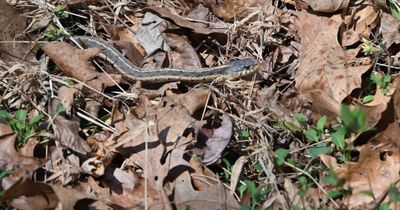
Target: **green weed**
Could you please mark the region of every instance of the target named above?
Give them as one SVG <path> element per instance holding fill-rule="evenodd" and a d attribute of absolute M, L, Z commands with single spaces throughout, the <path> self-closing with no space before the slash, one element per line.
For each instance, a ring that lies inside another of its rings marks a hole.
<path fill-rule="evenodd" d="M 29 120 L 27 114 L 28 114 L 27 110 L 23 109 L 16 111 L 14 115 L 4 110 L 0 110 L 0 119 L 4 121 L 11 127 L 13 131 L 18 133 L 17 138 L 17 145 L 19 146 L 23 146 L 26 142 L 27 139 L 34 133 L 38 130 L 38 123 L 42 120 L 44 116 L 41 114 L 33 116 Z"/>

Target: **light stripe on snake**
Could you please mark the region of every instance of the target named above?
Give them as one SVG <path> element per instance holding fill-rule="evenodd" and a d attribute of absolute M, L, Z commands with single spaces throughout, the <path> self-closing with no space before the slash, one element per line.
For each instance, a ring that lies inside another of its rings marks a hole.
<path fill-rule="evenodd" d="M 220 77 L 228 79 L 232 79 L 242 77 L 250 74 L 256 71 L 256 68 L 252 68 L 258 63 L 255 59 L 248 58 L 232 61 L 220 66 L 208 68 L 196 69 L 184 69 L 166 68 L 151 70 L 144 70 L 134 65 L 117 50 L 105 41 L 87 36 L 77 36 L 75 38 L 89 48 L 100 48 L 102 52 L 99 56 L 114 66 L 118 72 L 122 74 L 126 79 L 134 81 L 138 80 L 153 83 L 171 81 L 201 82 L 210 81 Z"/>

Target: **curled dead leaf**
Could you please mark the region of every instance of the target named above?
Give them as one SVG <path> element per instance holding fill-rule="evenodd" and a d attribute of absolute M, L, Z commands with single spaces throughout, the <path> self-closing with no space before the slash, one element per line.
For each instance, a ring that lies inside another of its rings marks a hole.
<path fill-rule="evenodd" d="M 54 120 L 54 122 L 53 126 L 54 132 L 57 138 L 60 142 L 63 145 L 79 153 L 84 154 L 85 154 L 91 151 L 90 147 L 89 146 L 85 140 L 80 137 L 79 132 L 79 125 L 77 122 L 68 120 L 61 116 L 56 116 Z"/>
<path fill-rule="evenodd" d="M 219 158 L 220 157 L 222 152 L 226 147 L 229 143 L 232 135 L 233 124 L 232 124 L 231 120 L 227 114 L 223 114 L 222 117 L 221 126 L 213 130 L 212 134 L 207 140 L 199 138 L 197 140 L 199 145 L 205 144 L 205 145 L 201 150 L 201 160 L 205 165 L 209 165 L 216 162 Z"/>
<path fill-rule="evenodd" d="M 105 171 L 105 168 L 102 160 L 98 160 L 100 159 L 97 157 L 93 157 L 86 160 L 86 161 L 82 163 L 81 167 L 84 173 L 91 175 L 95 177 L 98 177 L 103 175 Z"/>

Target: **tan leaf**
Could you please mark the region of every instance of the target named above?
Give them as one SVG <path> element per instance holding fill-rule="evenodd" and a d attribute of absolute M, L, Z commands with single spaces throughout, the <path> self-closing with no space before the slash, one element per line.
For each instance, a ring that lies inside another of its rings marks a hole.
<path fill-rule="evenodd" d="M 65 108 L 67 114 L 70 115 L 71 115 L 72 106 L 74 101 L 74 95 L 79 91 L 75 88 L 71 88 L 66 86 L 61 86 L 58 90 L 58 95 L 64 108 Z"/>
<path fill-rule="evenodd" d="M 238 158 L 232 168 L 231 176 L 230 187 L 231 191 L 233 191 L 234 192 L 239 181 L 240 177 L 241 176 L 244 165 L 247 161 L 247 157 L 246 156 L 242 156 Z"/>
<path fill-rule="evenodd" d="M 24 156 L 29 157 L 33 157 L 34 155 L 34 151 L 37 144 L 39 144 L 39 140 L 38 142 L 37 138 L 32 137 L 28 139 L 23 147 L 19 149 L 19 153 Z"/>
<path fill-rule="evenodd" d="M 375 93 L 374 97 L 374 100 L 366 104 L 359 104 L 355 107 L 359 107 L 363 109 L 366 114 L 367 112 L 366 119 L 366 125 L 369 129 L 370 128 L 374 127 L 380 121 L 382 117 L 382 113 L 386 110 L 387 110 L 389 103 L 391 100 L 393 95 L 396 95 L 395 92 L 396 89 L 392 87 L 397 87 L 398 82 L 400 78 L 400 77 L 394 77 L 391 82 L 388 93 L 386 95 L 382 93 L 381 87 L 377 84 Z"/>
<path fill-rule="evenodd" d="M 137 28 L 132 28 L 132 30 L 131 30 L 127 28 L 122 28 L 120 29 L 116 29 L 116 34 L 118 35 L 119 39 L 119 40 L 116 44 L 123 52 L 130 61 L 134 64 L 138 66 L 140 66 L 141 63 L 146 55 L 146 53 L 135 34 L 131 32 Z"/>
<path fill-rule="evenodd" d="M 4 134 L 0 133 L 0 170 L 3 170 L 24 167 L 22 166 L 34 165 L 38 164 L 38 163 L 35 158 L 25 157 L 20 154 L 15 148 L 15 142 L 17 134 L 15 133 L 7 133 L 12 129 L 6 128 L 9 127 L 3 124 L 0 124 L 0 132 L 6 132 Z"/>
<path fill-rule="evenodd" d="M 46 184 L 33 182 L 33 181 L 21 179 L 11 186 L 11 187 L 4 191 L 4 193 L 0 199 L 1 202 L 15 200 L 13 199 L 19 198 L 21 199 L 16 200 L 14 204 L 19 207 L 27 206 L 27 202 L 33 202 L 32 206 L 47 208 L 53 208 L 58 204 L 58 200 L 54 192 L 50 186 Z M 25 196 L 25 198 L 22 197 Z"/>
<path fill-rule="evenodd" d="M 244 13 L 248 12 L 249 8 L 253 5 L 257 5 L 258 1 L 254 0 L 247 1 L 245 0 L 223 0 L 221 1 L 207 1 L 205 2 L 212 6 L 211 7 L 215 15 L 222 18 L 227 21 L 228 21 L 235 17 L 239 19 L 240 19 L 240 17 L 246 16 Z M 265 4 L 265 2 L 260 0 L 259 5 L 261 5 Z"/>
<path fill-rule="evenodd" d="M 191 179 L 189 173 L 185 172 L 179 176 L 176 182 L 175 187 L 175 202 L 179 210 L 185 209 L 189 206 L 192 210 L 213 209 L 240 209 L 239 205 L 231 193 L 221 183 L 210 186 L 208 189 L 197 191 L 194 189 L 191 183 Z"/>
<path fill-rule="evenodd" d="M 312 31 L 315 33 L 307 38 L 304 45 L 302 40 L 303 47 L 300 52 L 299 65 L 295 80 L 297 89 L 312 101 L 315 106 L 328 113 L 337 115 L 340 114 L 340 105 L 343 99 L 349 95 L 354 89 L 361 86 L 361 75 L 370 68 L 370 64 L 354 64 L 354 58 L 349 56 L 338 43 L 337 36 L 339 28 L 342 23 L 339 16 L 335 16 L 329 19 L 316 17 L 317 16 L 302 12 L 299 15 L 299 19 L 296 23 L 298 27 L 300 35 L 308 36 L 307 33 Z M 307 26 L 316 29 L 306 29 Z"/>
<path fill-rule="evenodd" d="M 76 48 L 66 43 L 60 42 L 53 42 L 47 44 L 42 47 L 43 50 L 64 72 L 66 74 L 81 81 L 87 81 L 92 79 L 96 77 L 97 73 L 93 66 L 89 65 L 89 59 L 99 54 L 101 49 L 94 48 L 82 50 Z"/>
<path fill-rule="evenodd" d="M 357 162 L 348 162 L 344 164 L 337 164 L 335 158 L 325 155 L 320 156 L 323 163 L 334 170 L 338 178 L 343 178 L 345 181 L 345 189 L 353 190 L 350 195 L 346 195 L 344 199 L 348 202 L 348 208 L 350 208 L 371 202 L 376 198 L 382 195 L 389 186 L 399 180 L 400 162 L 400 154 L 398 149 L 386 152 L 381 152 L 368 145 L 363 145 L 360 150 L 360 155 Z M 368 191 L 373 193 L 373 197 L 365 193 L 363 193 Z"/>
<path fill-rule="evenodd" d="M 30 43 L 21 43 L 17 41 L 24 40 L 30 40 L 24 36 L 26 27 L 27 17 L 22 15 L 15 9 L 6 2 L 7 1 L 2 0 L 0 3 L 0 12 L 1 16 L 0 21 L 0 28 L 5 29 L 0 31 L 0 40 L 5 41 L 11 41 L 8 43 L 4 43 L 0 44 L 0 59 L 3 61 L 21 61 L 20 58 L 24 58 L 25 61 L 35 61 L 34 55 L 31 50 Z"/>
<path fill-rule="evenodd" d="M 374 28 L 375 28 L 378 23 L 380 13 L 377 8 L 370 4 L 367 4 L 362 7 L 357 8 L 357 9 L 361 8 L 360 10 L 356 11 L 356 15 L 355 13 L 354 18 L 355 31 L 359 34 L 364 37 L 369 37 L 370 33 L 370 31 Z"/>
<path fill-rule="evenodd" d="M 79 132 L 79 125 L 77 122 L 68 120 L 61 116 L 56 116 L 54 120 L 53 128 L 56 136 L 60 140 L 61 144 L 75 151 L 80 153 L 85 154 L 91 151 L 90 147 L 89 146 L 85 140 L 80 137 Z"/>
<path fill-rule="evenodd" d="M 382 35 L 382 41 L 384 45 L 388 48 L 394 44 L 399 44 L 400 42 L 400 32 L 399 34 L 400 26 L 400 22 L 398 19 L 391 15 L 387 13 L 383 13 L 381 19 L 380 27 L 379 29 Z"/>
<path fill-rule="evenodd" d="M 180 36 L 175 34 L 167 33 L 165 33 L 163 37 L 164 37 L 165 42 L 174 50 L 168 52 L 170 59 L 171 66 L 175 68 L 181 68 L 200 69 L 202 66 L 196 51 L 194 50 L 192 46 L 189 42 L 184 36 Z"/>
<path fill-rule="evenodd" d="M 228 115 L 223 113 L 222 118 L 221 126 L 213 130 L 212 134 L 208 139 L 204 139 L 204 140 L 199 138 L 197 139 L 198 143 L 203 144 L 204 142 L 205 146 L 206 147 L 200 149 L 202 149 L 201 161 L 206 165 L 209 165 L 216 162 L 220 157 L 222 152 L 229 143 L 231 138 L 232 134 L 233 125 Z"/>
<path fill-rule="evenodd" d="M 322 12 L 331 13 L 344 8 L 348 7 L 349 1 L 350 0 L 320 0 L 316 1 L 312 0 L 304 0 L 305 2 L 309 4 L 314 11 Z"/>
<path fill-rule="evenodd" d="M 0 170 L 14 170 L 13 173 L 6 177 L 1 180 L 1 185 L 3 189 L 7 189 L 13 185 L 17 182 L 22 179 L 29 178 L 37 167 L 39 166 L 39 161 L 35 158 L 22 156 L 16 149 L 15 144 L 17 133 L 12 133 L 11 128 L 7 125 L 0 123 Z"/>
<path fill-rule="evenodd" d="M 98 177 L 104 175 L 105 168 L 103 163 L 104 162 L 98 159 L 100 158 L 96 157 L 93 157 L 88 159 L 84 162 L 83 162 L 81 167 L 85 173 L 91 175 L 95 177 Z"/>
<path fill-rule="evenodd" d="M 227 26 L 222 24 L 223 23 L 218 23 L 212 24 L 209 26 L 199 22 L 190 21 L 183 17 L 173 14 L 166 9 L 161 7 L 149 7 L 145 9 L 148 10 L 159 15 L 161 17 L 170 20 L 177 25 L 183 27 L 192 29 L 195 33 L 204 34 L 208 35 L 213 33 L 217 33 L 226 36 L 225 30 L 227 29 Z"/>

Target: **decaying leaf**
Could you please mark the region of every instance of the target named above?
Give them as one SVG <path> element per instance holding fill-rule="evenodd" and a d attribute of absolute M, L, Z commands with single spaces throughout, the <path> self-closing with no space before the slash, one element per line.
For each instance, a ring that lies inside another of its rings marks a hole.
<path fill-rule="evenodd" d="M 164 51 L 168 51 L 169 47 L 164 41 L 162 35 L 162 34 L 166 27 L 167 22 L 161 18 L 157 16 L 152 13 L 146 13 L 137 31 L 136 36 L 140 43 L 142 47 L 143 47 L 147 54 L 151 54 L 157 50 L 160 49 Z"/>
<path fill-rule="evenodd" d="M 228 115 L 224 114 L 222 117 L 221 125 L 220 127 L 213 130 L 212 134 L 208 139 L 204 140 L 200 139 L 196 140 L 201 144 L 205 144 L 204 148 L 200 148 L 202 149 L 201 160 L 205 165 L 209 165 L 217 161 L 220 157 L 222 152 L 229 143 L 232 135 L 232 131 L 233 127 L 232 123 Z M 204 141 L 205 140 L 205 142 L 201 142 L 199 141 Z"/>
<path fill-rule="evenodd" d="M 170 20 L 177 25 L 182 27 L 191 29 L 196 33 L 210 35 L 208 34 L 216 33 L 220 34 L 225 35 L 225 31 L 228 27 L 222 23 L 218 23 L 212 24 L 208 26 L 202 23 L 189 21 L 188 19 L 174 14 L 172 14 L 167 10 L 163 8 L 159 7 L 149 7 L 148 10 L 153 12 L 166 19 Z"/>
<path fill-rule="evenodd" d="M 239 205 L 230 192 L 221 183 L 211 186 L 207 189 L 201 191 L 197 191 L 192 187 L 189 172 L 184 172 L 186 173 L 181 174 L 176 181 L 175 188 L 175 202 L 179 209 L 184 209 L 189 208 L 194 210 L 209 209 L 240 209 Z"/>
<path fill-rule="evenodd" d="M 305 2 L 309 4 L 314 11 L 330 13 L 337 11 L 337 10 L 347 8 L 348 4 L 349 4 L 349 0 L 322 0 L 317 1 L 309 0 L 304 0 Z"/>
<path fill-rule="evenodd" d="M 73 47 L 66 43 L 54 42 L 44 45 L 42 48 L 45 53 L 68 75 L 81 81 L 88 81 L 96 77 L 97 74 L 93 66 L 89 65 L 89 59 L 92 58 L 100 53 L 100 49 L 93 48 L 89 49 L 81 50 Z"/>
<path fill-rule="evenodd" d="M 376 198 L 380 196 L 388 189 L 390 185 L 395 183 L 400 178 L 399 174 L 400 168 L 400 154 L 398 149 L 389 151 L 375 150 L 372 146 L 366 145 L 361 147 L 358 162 L 350 162 L 338 165 L 335 158 L 327 155 L 322 155 L 321 159 L 325 165 L 332 168 L 338 178 L 343 178 L 345 182 L 345 188 L 351 190 L 351 194 L 346 196 L 345 200 L 348 201 L 348 207 L 350 208 L 371 202 Z M 373 196 L 368 195 L 366 192 L 371 192 Z"/>
<path fill-rule="evenodd" d="M 302 48 L 300 52 L 299 65 L 295 80 L 297 89 L 312 101 L 315 106 L 320 108 L 324 112 L 337 115 L 340 115 L 340 105 L 343 99 L 348 96 L 356 88 L 361 87 L 361 75 L 367 71 L 371 65 L 369 62 L 365 63 L 357 63 L 352 56 L 347 53 L 339 44 L 337 37 L 338 31 L 342 21 L 339 16 L 334 16 L 329 19 L 309 14 L 301 11 L 298 15 L 298 21 L 295 21 L 300 37 L 307 37 L 301 40 Z"/>
<path fill-rule="evenodd" d="M 356 13 L 354 17 L 355 31 L 363 37 L 369 37 L 370 31 L 375 28 L 375 27 L 378 23 L 379 17 L 379 12 L 376 7 L 371 4 L 366 3 L 359 11 L 356 11 Z"/>
<path fill-rule="evenodd" d="M 386 13 L 383 13 L 381 19 L 380 27 L 380 31 L 382 35 L 382 41 L 384 45 L 388 48 L 392 46 L 394 44 L 399 44 L 400 42 L 400 32 L 399 34 L 400 26 L 400 21 L 391 15 Z"/>
<path fill-rule="evenodd" d="M 77 122 L 68 120 L 61 116 L 56 116 L 54 120 L 54 126 L 53 124 L 54 131 L 57 137 L 60 141 L 62 145 L 66 146 L 71 149 L 75 151 L 80 153 L 85 154 L 91 151 L 90 147 L 89 146 L 85 140 L 80 137 L 79 132 L 79 125 Z"/>
<path fill-rule="evenodd" d="M 0 28 L 5 29 L 0 31 L 0 41 L 9 41 L 8 45 L 4 43 L 0 44 L 0 58 L 4 61 L 18 61 L 18 58 L 27 58 L 30 60 L 34 60 L 34 57 L 30 50 L 30 44 L 23 43 L 19 43 L 18 40 L 23 40 L 27 38 L 24 35 L 25 25 L 27 21 L 27 17 L 20 15 L 12 6 L 8 5 L 5 0 L 0 1 Z"/>
<path fill-rule="evenodd" d="M 15 208 L 30 209 L 40 208 L 39 209 L 55 208 L 59 200 L 56 196 L 53 190 L 49 185 L 41 183 L 36 183 L 32 181 L 28 180 L 20 179 L 20 180 L 7 189 L 4 193 L 0 199 L 1 202 L 8 201 L 12 201 L 12 204 Z"/>
<path fill-rule="evenodd" d="M 248 1 L 244 0 L 235 0 L 231 1 L 227 0 L 223 0 L 221 1 L 205 1 L 207 2 L 205 3 L 210 5 L 215 15 L 224 19 L 225 20 L 230 20 L 235 17 L 239 19 L 241 19 L 241 17 L 245 17 L 246 15 L 242 14 L 248 12 L 249 8 L 253 5 L 257 5 L 258 2 L 255 0 Z M 263 1 L 259 1 L 260 5 L 262 5 Z"/>

